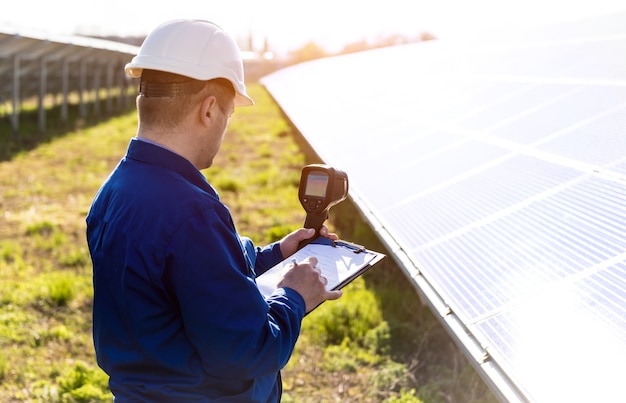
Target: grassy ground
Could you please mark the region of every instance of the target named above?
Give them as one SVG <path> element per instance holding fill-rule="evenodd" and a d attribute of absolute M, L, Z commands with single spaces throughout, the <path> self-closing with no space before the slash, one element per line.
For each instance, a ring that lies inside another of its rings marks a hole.
<path fill-rule="evenodd" d="M 131 111 L 114 119 L 69 131 L 52 131 L 47 135 L 22 135 L 17 141 L 0 125 L 0 320 L 0 402 L 111 401 L 105 375 L 96 367 L 91 340 L 91 268 L 84 236 L 86 215 L 94 193 L 123 154 L 136 126 L 135 112 Z M 283 372 L 285 402 L 418 402 L 493 402 L 494 398 L 426 307 L 422 306 L 413 288 L 390 259 L 386 259 L 368 273 L 347 287 L 341 300 L 324 304 L 305 319 L 302 334 L 293 357 Z M 296 198 L 301 166 L 313 160 L 268 95 L 260 86 L 251 86 L 250 91 L 256 102 L 255 108 L 239 108 L 233 117 L 227 137 L 213 167 L 204 172 L 230 208 L 239 231 L 261 244 L 273 241 L 303 224 L 304 214 Z M 343 238 L 362 243 L 373 249 L 385 251 L 348 201 L 332 209 L 329 226 Z M 28 124 L 22 124 L 22 133 L 28 133 Z"/>

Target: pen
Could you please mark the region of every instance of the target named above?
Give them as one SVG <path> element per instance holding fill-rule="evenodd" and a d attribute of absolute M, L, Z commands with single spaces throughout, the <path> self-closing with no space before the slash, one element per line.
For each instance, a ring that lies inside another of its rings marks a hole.
<path fill-rule="evenodd" d="M 298 265 L 298 264 L 295 258 L 294 259 L 293 257 L 292 262 L 294 266 L 294 268 L 299 266 Z"/>

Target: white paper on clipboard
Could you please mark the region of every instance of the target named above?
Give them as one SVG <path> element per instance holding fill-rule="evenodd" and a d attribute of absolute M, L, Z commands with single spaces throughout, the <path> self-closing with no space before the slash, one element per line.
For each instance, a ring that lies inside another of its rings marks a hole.
<path fill-rule="evenodd" d="M 316 257 L 318 261 L 317 266 L 328 280 L 327 289 L 332 290 L 340 289 L 385 257 L 385 255 L 377 252 L 371 251 L 357 245 L 341 241 L 325 244 L 311 243 L 305 246 L 294 254 L 273 267 L 256 278 L 256 282 L 259 289 L 266 298 L 274 292 L 277 284 L 282 277 L 283 272 L 291 266 L 293 259 L 299 262 L 311 256 Z"/>

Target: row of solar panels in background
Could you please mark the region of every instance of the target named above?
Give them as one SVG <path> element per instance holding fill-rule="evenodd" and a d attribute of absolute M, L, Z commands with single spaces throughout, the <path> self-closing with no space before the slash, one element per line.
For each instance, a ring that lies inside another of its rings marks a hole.
<path fill-rule="evenodd" d="M 433 41 L 339 57 L 296 66 L 263 78 L 263 83 L 324 161 L 345 170 L 350 175 L 352 197 L 374 222 L 392 250 L 399 254 L 409 278 L 422 277 L 446 307 L 439 314 L 456 316 L 513 388 L 494 391 L 505 400 L 568 401 L 609 401 L 626 396 L 613 363 L 626 360 L 626 13 L 532 32 L 515 38 L 503 35 L 488 43 L 453 43 Z M 492 378 L 495 390 L 504 383 Z"/>
<path fill-rule="evenodd" d="M 17 32 L 4 32 L 0 26 L 0 105 L 11 105 L 11 122 L 14 133 L 19 132 L 19 115 L 23 102 L 36 97 L 39 101 L 39 130 L 43 132 L 46 128 L 46 117 L 43 99 L 47 96 L 62 95 L 61 106 L 61 121 L 65 122 L 68 118 L 67 106 L 70 93 L 78 93 L 81 118 L 87 117 L 87 102 L 101 99 L 101 90 L 106 90 L 104 112 L 109 115 L 115 110 L 122 110 L 131 104 L 132 99 L 123 90 L 114 95 L 113 89 L 118 88 L 128 89 L 130 82 L 125 76 L 123 66 L 135 53 L 138 48 L 125 44 L 91 38 L 72 36 L 47 36 L 35 33 Z M 94 102 L 93 112 L 96 116 L 100 114 L 100 102 Z M 93 93 L 91 101 L 85 98 L 88 93 Z M 113 103 L 118 98 L 120 102 Z"/>

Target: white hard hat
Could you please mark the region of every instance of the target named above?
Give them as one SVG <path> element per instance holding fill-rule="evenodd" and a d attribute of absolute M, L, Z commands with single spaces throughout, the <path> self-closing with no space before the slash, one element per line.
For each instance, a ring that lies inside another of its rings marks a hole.
<path fill-rule="evenodd" d="M 244 80 L 243 64 L 241 54 L 234 40 L 220 27 L 210 22 L 201 20 L 181 20 L 167 21 L 153 30 L 145 39 L 137 55 L 125 67 L 125 72 L 131 77 L 140 77 L 144 68 L 178 74 L 202 81 L 218 78 L 228 79 L 233 85 L 236 93 L 235 105 L 254 105 L 253 100 L 247 95 Z"/>

